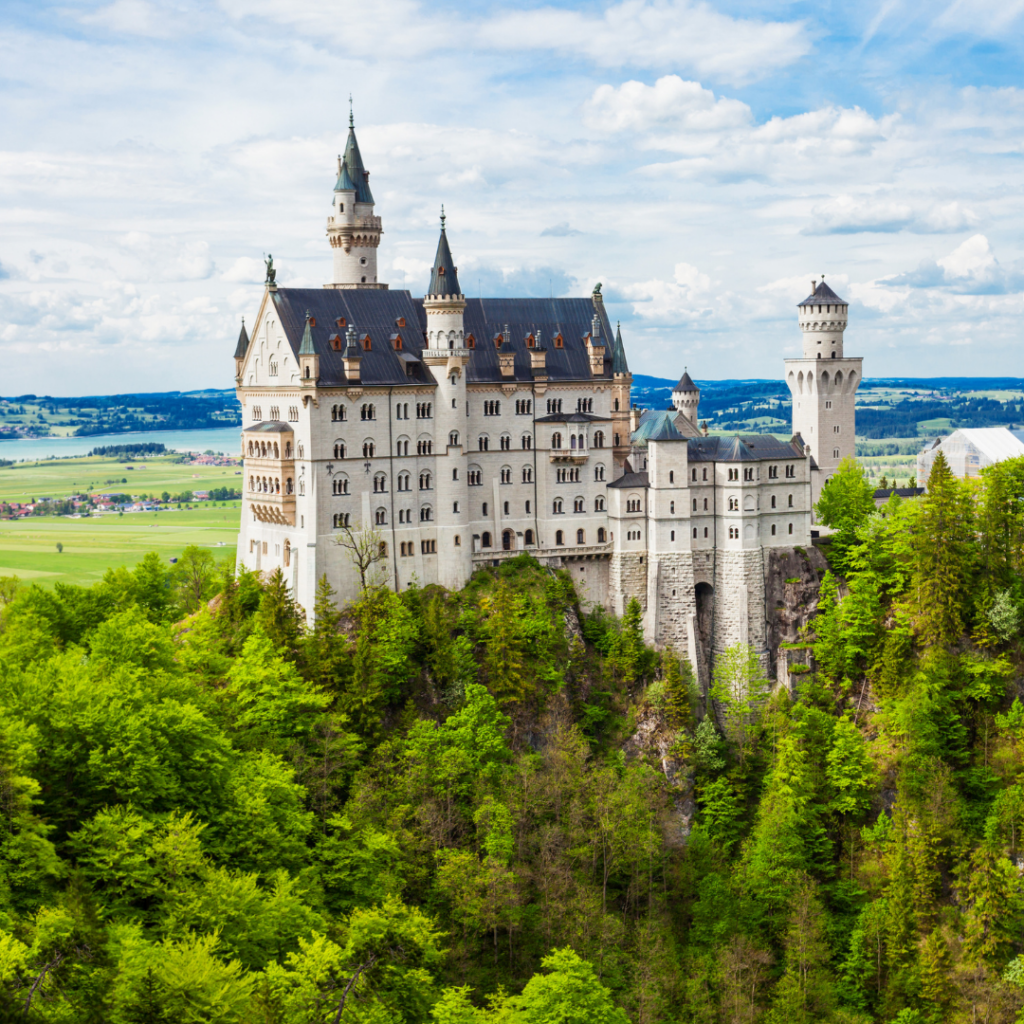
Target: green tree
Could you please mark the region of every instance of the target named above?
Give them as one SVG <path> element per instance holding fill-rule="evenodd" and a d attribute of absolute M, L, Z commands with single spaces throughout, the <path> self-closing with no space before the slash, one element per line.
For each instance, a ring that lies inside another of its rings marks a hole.
<path fill-rule="evenodd" d="M 770 688 L 770 682 L 765 677 L 757 652 L 749 645 L 741 643 L 729 647 L 716 660 L 714 669 L 711 696 L 721 708 L 727 737 L 737 748 L 741 764 L 746 761 L 753 739 L 753 728 L 757 717 Z"/>
<path fill-rule="evenodd" d="M 515 1024 L 549 1024 L 629 1024 L 629 1019 L 623 1010 L 615 1006 L 611 993 L 599 980 L 591 963 L 580 958 L 570 947 L 554 951 L 542 960 L 542 967 L 547 973 L 533 976 L 527 983 L 520 996 L 510 998 L 506 1003 L 512 1011 L 511 1021 Z"/>
<path fill-rule="evenodd" d="M 347 642 L 339 631 L 339 612 L 333 600 L 334 592 L 325 575 L 318 581 L 314 610 L 314 624 L 312 629 L 306 633 L 302 646 L 302 659 L 304 670 L 311 680 L 326 688 L 337 686 L 341 678 L 350 672 L 351 664 Z"/>
<path fill-rule="evenodd" d="M 817 520 L 835 531 L 830 551 L 830 559 L 844 575 L 848 567 L 846 559 L 849 549 L 856 541 L 857 531 L 875 511 L 874 492 L 861 466 L 851 455 L 842 460 L 834 473 L 823 488 L 815 509 Z M 882 487 L 887 486 L 883 478 Z"/>
<path fill-rule="evenodd" d="M 194 545 L 189 545 L 183 551 L 172 571 L 175 588 L 182 606 L 187 613 L 192 613 L 209 597 L 216 578 L 216 565 L 212 552 Z"/>
<path fill-rule="evenodd" d="M 254 626 L 262 631 L 273 643 L 276 647 L 285 651 L 289 657 L 295 657 L 303 630 L 303 613 L 294 600 L 280 567 L 276 567 L 265 582 L 259 606 L 254 617 Z"/>

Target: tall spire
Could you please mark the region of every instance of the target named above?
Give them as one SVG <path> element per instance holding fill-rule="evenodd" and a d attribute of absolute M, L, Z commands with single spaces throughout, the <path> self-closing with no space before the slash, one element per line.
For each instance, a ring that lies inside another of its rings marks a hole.
<path fill-rule="evenodd" d="M 307 309 L 305 323 L 305 327 L 298 355 L 315 355 L 316 353 L 311 334 L 311 322 L 312 318 L 310 313 Z"/>
<path fill-rule="evenodd" d="M 350 116 L 349 131 L 343 160 L 343 164 L 356 191 L 356 201 L 360 203 L 373 204 L 374 200 L 368 184 L 369 174 L 364 168 L 354 129 L 354 117 L 350 107 Z"/>
<path fill-rule="evenodd" d="M 441 230 L 429 287 L 428 294 L 433 295 L 460 295 L 461 291 L 457 277 L 457 269 L 454 265 L 446 234 L 445 223 L 446 219 L 442 205 L 441 212 Z"/>
<path fill-rule="evenodd" d="M 616 336 L 613 351 L 612 371 L 613 375 L 628 374 L 629 370 L 624 349 L 621 333 L 621 326 L 617 322 Z"/>
<path fill-rule="evenodd" d="M 239 336 L 234 355 L 234 359 L 244 359 L 246 355 L 249 345 L 249 338 L 245 326 L 243 317 Z"/>

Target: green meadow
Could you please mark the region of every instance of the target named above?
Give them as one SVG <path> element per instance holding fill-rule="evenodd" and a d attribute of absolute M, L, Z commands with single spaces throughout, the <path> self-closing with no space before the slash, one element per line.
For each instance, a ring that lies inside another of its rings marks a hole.
<path fill-rule="evenodd" d="M 74 493 L 97 493 L 112 492 L 158 496 L 165 491 L 176 494 L 189 490 L 205 490 L 215 487 L 230 487 L 242 490 L 242 478 L 239 466 L 195 466 L 176 461 L 180 456 L 159 456 L 120 462 L 116 458 L 88 457 L 19 462 L 0 469 L 0 501 L 24 503 L 48 497 L 58 499 Z"/>
<path fill-rule="evenodd" d="M 225 506 L 142 513 L 110 513 L 79 519 L 60 517 L 32 517 L 22 520 L 0 520 L 0 576 L 18 575 L 23 581 L 51 586 L 57 581 L 88 585 L 100 580 L 107 569 L 118 566 L 134 566 L 148 551 L 157 551 L 165 560 L 178 556 L 186 546 L 193 544 L 212 549 L 217 558 L 233 556 L 240 522 L 240 509 L 236 501 Z"/>

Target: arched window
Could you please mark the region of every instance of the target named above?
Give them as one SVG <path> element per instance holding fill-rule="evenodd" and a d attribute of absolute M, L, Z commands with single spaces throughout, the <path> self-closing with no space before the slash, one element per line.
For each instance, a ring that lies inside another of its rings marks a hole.
<path fill-rule="evenodd" d="M 532 483 L 532 467 L 524 466 L 522 470 L 522 483 Z"/>
<path fill-rule="evenodd" d="M 577 439 L 575 434 L 570 435 L 570 449 L 572 450 L 576 449 L 577 445 Z"/>
<path fill-rule="evenodd" d="M 789 495 L 788 496 L 788 507 L 792 508 L 793 506 L 793 495 L 791 494 Z"/>
<path fill-rule="evenodd" d="M 532 529 L 526 529 L 524 536 L 524 541 L 525 545 L 533 546 L 534 542 L 534 534 Z"/>
<path fill-rule="evenodd" d="M 527 434 L 523 434 L 521 438 L 521 446 L 523 450 L 530 450 L 532 447 L 532 436 Z"/>
<path fill-rule="evenodd" d="M 595 498 L 594 507 L 596 511 L 605 511 L 605 500 L 603 496 L 599 496 Z"/>
<path fill-rule="evenodd" d="M 500 480 L 501 484 L 512 484 L 512 468 L 507 466 L 500 469 Z"/>
<path fill-rule="evenodd" d="M 551 445 L 552 449 L 562 449 L 562 436 L 558 431 L 552 435 L 552 441 Z"/>
<path fill-rule="evenodd" d="M 286 489 L 285 493 L 289 495 L 293 493 L 293 481 L 290 476 L 286 481 Z"/>
<path fill-rule="evenodd" d="M 432 512 L 432 506 L 426 505 L 421 507 L 419 517 L 421 522 L 425 522 L 432 521 L 433 517 Z"/>
<path fill-rule="evenodd" d="M 431 489 L 432 478 L 430 472 L 421 472 L 419 479 L 419 490 L 427 490 Z"/>
<path fill-rule="evenodd" d="M 674 531 L 670 531 L 670 541 L 674 542 L 675 540 L 675 531 L 673 530 Z"/>
<path fill-rule="evenodd" d="M 771 535 L 774 536 L 776 535 L 776 525 L 773 524 L 771 527 Z"/>
<path fill-rule="evenodd" d="M 585 531 L 582 529 L 578 529 L 576 536 L 576 542 L 579 546 L 585 544 Z"/>
<path fill-rule="evenodd" d="M 791 536 L 793 533 L 793 524 L 791 523 L 789 524 L 788 525 L 788 532 Z"/>
<path fill-rule="evenodd" d="M 604 435 L 603 431 L 596 431 L 594 435 L 593 446 L 597 448 L 604 448 Z"/>
<path fill-rule="evenodd" d="M 481 435 L 478 439 L 478 451 L 485 451 L 489 450 L 489 438 L 485 435 Z"/>
<path fill-rule="evenodd" d="M 564 545 L 564 535 L 562 530 L 557 530 L 555 536 L 555 544 L 559 546 Z"/>
<path fill-rule="evenodd" d="M 341 460 L 346 458 L 346 447 L 344 441 L 339 440 L 334 443 L 334 458 Z"/>
<path fill-rule="evenodd" d="M 449 446 L 459 446 L 459 433 L 455 431 L 450 433 L 448 441 Z"/>
<path fill-rule="evenodd" d="M 373 487 L 374 492 L 379 493 L 387 492 L 386 477 L 384 474 L 378 474 L 374 476 Z"/>
<path fill-rule="evenodd" d="M 595 467 L 595 473 L 594 477 L 595 481 L 603 481 L 605 478 L 605 466 L 600 464 Z"/>
<path fill-rule="evenodd" d="M 382 507 L 376 510 L 375 515 L 375 521 L 376 525 L 385 525 L 387 521 L 386 510 Z"/>
<path fill-rule="evenodd" d="M 776 496 L 772 494 L 771 499 L 771 503 L 770 507 L 773 509 L 776 508 Z"/>
<path fill-rule="evenodd" d="M 481 548 L 491 548 L 491 534 L 488 532 L 484 532 L 481 536 Z"/>
<path fill-rule="evenodd" d="M 342 528 L 350 526 L 350 513 L 337 513 L 333 515 L 334 527 L 337 528 Z"/>
<path fill-rule="evenodd" d="M 500 438 L 500 450 L 507 451 L 511 449 L 511 435 L 507 434 L 503 434 Z"/>
<path fill-rule="evenodd" d="M 553 514 L 561 514 L 563 511 L 563 501 L 560 497 L 553 500 L 553 504 L 552 508 Z"/>
<path fill-rule="evenodd" d="M 375 444 L 371 441 L 365 441 L 362 446 L 363 456 L 365 458 L 373 458 L 375 453 Z"/>
<path fill-rule="evenodd" d="M 598 543 L 606 543 L 606 529 L 602 527 L 598 528 L 597 535 L 597 539 Z"/>
<path fill-rule="evenodd" d="M 574 513 L 581 513 L 585 512 L 585 503 L 584 499 L 579 497 L 574 499 Z"/>

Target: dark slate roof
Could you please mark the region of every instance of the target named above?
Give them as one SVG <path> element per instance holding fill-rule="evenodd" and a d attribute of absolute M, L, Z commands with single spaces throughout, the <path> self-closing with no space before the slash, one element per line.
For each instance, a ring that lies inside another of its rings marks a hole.
<path fill-rule="evenodd" d="M 674 392 L 699 392 L 699 388 L 694 383 L 688 372 L 684 371 L 684 373 L 675 387 Z"/>
<path fill-rule="evenodd" d="M 607 485 L 611 488 L 645 488 L 649 487 L 649 474 L 646 472 L 627 472 L 616 480 Z"/>
<path fill-rule="evenodd" d="M 243 319 L 239 336 L 234 356 L 235 359 L 241 359 L 245 357 L 249 346 L 249 338 L 246 331 Z"/>
<path fill-rule="evenodd" d="M 825 304 L 847 304 L 845 300 L 841 298 L 822 280 L 816 287 L 814 291 L 805 299 L 798 306 Z"/>
<path fill-rule="evenodd" d="M 462 295 L 457 278 L 457 270 L 454 265 L 444 226 L 442 222 L 441 231 L 427 295 Z"/>
<path fill-rule="evenodd" d="M 527 335 L 540 330 L 546 340 L 562 334 L 564 347 L 546 344 L 546 374 L 549 380 L 591 380 L 590 359 L 583 338 L 589 334 L 595 306 L 589 296 L 585 298 L 503 299 L 468 299 L 464 315 L 464 331 L 476 340 L 467 374 L 470 382 L 533 381 L 530 352 L 526 342 Z M 502 376 L 494 339 L 507 325 L 509 329 L 509 341 L 502 345 L 502 353 L 514 352 L 514 375 L 508 378 Z M 603 330 L 610 336 L 610 327 L 603 306 L 598 308 Z M 605 358 L 603 377 L 610 377 L 610 360 Z M 421 300 L 414 300 L 420 311 L 420 323 L 425 324 Z"/>
<path fill-rule="evenodd" d="M 293 429 L 289 424 L 282 421 L 263 421 L 257 424 L 243 428 L 247 432 L 269 432 L 278 433 L 289 432 L 294 433 Z"/>
<path fill-rule="evenodd" d="M 296 356 L 304 338 L 307 310 L 316 324 L 310 326 L 310 342 L 319 358 L 320 386 L 346 385 L 341 352 L 329 345 L 330 336 L 354 327 L 358 338 L 367 333 L 371 336 L 371 351 L 358 349 L 361 385 L 434 384 L 434 377 L 421 362 L 411 363 L 412 374 L 390 340 L 399 319 L 404 318 L 407 326 L 398 329 L 403 339 L 403 352 L 421 359 L 426 321 L 422 299 L 413 299 L 408 291 L 376 289 L 279 288 L 269 294 L 279 320 Z M 470 381 L 504 383 L 533 381 L 530 353 L 525 341 L 527 334 L 541 330 L 546 339 L 562 333 L 564 348 L 549 346 L 546 353 L 546 373 L 549 380 L 591 380 L 590 361 L 583 338 L 588 333 L 595 308 L 590 297 L 547 299 L 469 299 L 464 314 L 465 333 L 475 338 L 467 374 Z M 510 341 L 502 346 L 502 352 L 514 352 L 514 377 L 502 377 L 493 337 L 509 325 Z M 603 378 L 609 379 L 611 359 L 605 359 Z M 602 307 L 602 329 L 611 333 Z M 337 319 L 345 318 L 345 327 L 339 330 Z"/>
<path fill-rule="evenodd" d="M 627 362 L 621 335 L 621 326 L 617 324 L 612 360 L 612 374 L 624 374 L 629 373 L 628 363 Z"/>
<path fill-rule="evenodd" d="M 540 423 L 565 423 L 610 422 L 610 417 L 605 417 L 594 414 L 575 412 L 565 414 L 553 414 L 542 417 L 538 417 L 535 422 Z"/>
<path fill-rule="evenodd" d="M 709 436 L 688 439 L 688 461 L 695 462 L 762 461 L 804 459 L 803 446 L 790 441 L 784 441 L 766 434 L 730 438 Z"/>
<path fill-rule="evenodd" d="M 350 127 L 343 162 L 351 181 L 356 187 L 356 202 L 373 204 L 374 202 L 368 183 L 369 174 L 365 171 L 352 123 L 350 119 Z"/>
<path fill-rule="evenodd" d="M 887 499 L 894 494 L 901 498 L 910 498 L 919 496 L 925 492 L 925 488 L 920 487 L 908 488 L 890 487 L 886 488 L 875 489 L 874 496 L 877 499 Z"/>
<path fill-rule="evenodd" d="M 319 356 L 320 386 L 343 385 L 347 383 L 343 367 L 343 352 L 333 349 L 328 342 L 330 335 L 339 333 L 338 318 L 346 320 L 345 334 L 353 326 L 358 337 L 368 333 L 371 338 L 371 351 L 355 350 L 360 359 L 360 381 L 365 384 L 386 385 L 409 384 L 434 384 L 434 379 L 422 364 L 416 366 L 412 375 L 407 374 L 405 365 L 389 341 L 398 319 L 404 318 L 408 326 L 402 330 L 404 349 L 418 356 L 423 346 L 423 310 L 414 303 L 409 292 L 378 289 L 279 288 L 269 295 L 293 351 L 297 356 L 304 333 L 306 311 L 312 315 L 316 325 L 310 327 L 311 342 Z"/>

